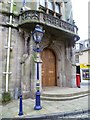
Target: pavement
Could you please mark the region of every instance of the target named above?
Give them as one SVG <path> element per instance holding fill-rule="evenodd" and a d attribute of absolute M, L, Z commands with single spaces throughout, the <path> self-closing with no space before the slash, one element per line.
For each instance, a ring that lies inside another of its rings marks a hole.
<path fill-rule="evenodd" d="M 68 97 L 66 98 L 71 97 L 74 99 L 60 100 L 47 100 L 49 99 L 45 100 L 46 99 L 42 100 L 41 99 L 41 103 L 42 109 L 40 110 L 34 110 L 35 103 L 35 99 L 27 98 L 29 99 L 23 99 L 23 115 L 21 116 L 18 115 L 19 111 L 19 98 L 18 100 L 14 100 L 5 105 L 0 105 L 0 118 L 28 118 L 26 117 L 31 118 L 36 118 L 44 116 L 50 116 L 54 114 L 55 116 L 55 114 L 59 115 L 64 116 L 69 113 L 69 115 L 74 113 L 79 113 L 79 112 L 83 114 L 84 112 L 89 110 L 90 103 L 88 101 L 89 96 L 90 94 L 89 95 L 90 92 L 87 86 L 83 86 L 80 88 L 64 88 L 52 87 L 52 89 L 50 88 L 45 88 L 43 91 L 44 97 L 49 94 L 50 95 L 51 93 L 51 97 L 56 97 L 60 98 L 63 97 L 61 98 Z M 75 99 L 75 96 L 81 95 L 83 95 L 82 96 L 78 98 L 77 96 Z M 88 117 L 88 115 L 87 113 L 85 117 Z M 52 96 L 54 95 L 56 94 L 56 96 Z"/>

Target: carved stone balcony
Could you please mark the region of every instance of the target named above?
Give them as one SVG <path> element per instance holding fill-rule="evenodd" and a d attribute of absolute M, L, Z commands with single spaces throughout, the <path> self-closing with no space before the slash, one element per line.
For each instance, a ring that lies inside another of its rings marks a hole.
<path fill-rule="evenodd" d="M 48 26 L 50 29 L 51 27 L 56 29 L 65 33 L 65 32 L 71 34 L 76 35 L 74 36 L 78 36 L 77 33 L 78 29 L 77 26 L 76 26 L 73 24 L 71 24 L 58 18 L 53 16 L 49 14 L 47 14 L 41 11 L 30 10 L 26 11 L 25 11 L 20 14 L 19 19 L 19 27 L 29 28 L 30 29 L 31 28 L 33 24 L 39 24 L 37 23 L 42 24 L 45 26 Z"/>

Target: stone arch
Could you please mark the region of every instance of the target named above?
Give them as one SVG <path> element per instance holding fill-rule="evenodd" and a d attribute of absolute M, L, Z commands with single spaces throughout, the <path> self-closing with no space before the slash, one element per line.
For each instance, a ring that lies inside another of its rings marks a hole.
<path fill-rule="evenodd" d="M 42 87 L 55 86 L 57 86 L 57 82 L 56 79 L 57 81 L 56 76 L 56 56 L 54 52 L 51 48 L 47 47 L 49 48 L 45 48 L 41 54 L 42 62 L 43 60 L 42 65 Z"/>
<path fill-rule="evenodd" d="M 58 42 L 53 42 L 55 43 L 51 45 L 50 48 L 55 52 L 56 56 L 56 66 L 57 64 L 56 69 L 57 73 L 56 74 L 57 82 L 57 86 L 58 86 L 62 87 L 63 85 L 63 79 L 65 79 L 64 70 L 64 63 L 63 59 L 64 55 L 63 48 L 63 43 L 60 42 L 56 43 Z"/>

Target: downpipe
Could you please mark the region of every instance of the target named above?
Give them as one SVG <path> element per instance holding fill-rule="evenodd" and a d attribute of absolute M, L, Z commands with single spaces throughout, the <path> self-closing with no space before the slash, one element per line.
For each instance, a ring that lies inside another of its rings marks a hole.
<path fill-rule="evenodd" d="M 11 36 L 11 27 L 9 27 L 9 31 L 8 40 L 7 53 L 6 66 L 6 91 L 7 93 L 9 88 L 8 87 L 9 82 L 8 84 L 9 73 L 10 59 L 10 50 Z M 13 0 L 11 0 L 10 13 L 12 13 L 13 9 Z M 10 21 L 9 23 L 11 26 L 12 22 L 12 15 L 10 15 Z"/>

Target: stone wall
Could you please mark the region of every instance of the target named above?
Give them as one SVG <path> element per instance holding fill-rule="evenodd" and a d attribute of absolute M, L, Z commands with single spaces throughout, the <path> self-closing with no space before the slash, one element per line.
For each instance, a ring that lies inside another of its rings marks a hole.
<path fill-rule="evenodd" d="M 0 25 L 0 102 L 2 98 L 2 46 L 3 48 L 2 41 L 2 27 Z M 1 18 L 0 17 L 0 19 L 1 19 Z"/>
<path fill-rule="evenodd" d="M 10 63 L 9 72 L 11 72 L 11 74 L 9 76 L 9 91 L 11 91 L 11 96 L 14 97 L 14 91 L 16 87 L 19 88 L 20 84 L 21 75 L 20 74 L 20 69 L 21 71 L 20 66 L 21 58 L 23 54 L 23 50 L 24 46 L 22 38 L 20 36 L 19 32 L 15 29 L 12 28 L 11 37 L 11 46 L 12 48 L 10 50 Z M 6 72 L 6 63 L 7 53 L 7 49 L 4 47 L 7 46 L 8 42 L 8 28 L 6 27 L 2 27 L 3 31 L 2 32 L 2 37 L 3 35 L 2 40 L 3 40 L 2 47 L 2 53 L 3 51 L 2 60 L 2 72 Z M 3 74 L 3 79 L 2 88 L 4 92 L 5 90 L 5 85 L 6 83 L 5 84 L 6 77 L 5 79 L 5 74 Z"/>
<path fill-rule="evenodd" d="M 14 29 L 12 29 L 12 35 L 11 44 L 12 48 L 10 52 L 10 70 L 12 73 L 9 78 L 9 89 L 13 98 L 15 98 L 15 91 L 17 87 L 19 91 L 20 89 L 20 82 L 21 84 L 23 96 L 25 98 L 31 97 L 33 98 L 35 94 L 36 87 L 35 68 L 35 61 L 34 63 L 35 56 L 34 58 L 35 53 L 33 51 L 33 41 L 31 37 L 30 40 L 30 52 L 28 56 L 28 54 L 24 54 L 25 46 L 24 47 L 25 40 L 22 34 L 18 31 Z M 73 84 L 72 77 L 76 77 L 75 76 L 72 75 L 72 71 L 75 70 L 72 66 L 72 61 L 70 61 L 69 57 L 70 51 L 68 46 L 66 47 L 65 48 L 65 43 L 60 39 L 59 41 L 55 40 L 52 39 L 51 45 L 48 46 L 48 43 L 47 46 L 47 47 L 51 48 L 55 53 L 56 54 L 57 62 L 57 81 L 57 86 L 62 87 L 72 87 Z M 5 71 L 6 59 L 6 50 L 3 46 L 3 65 L 3 71 Z M 7 45 L 7 40 L 5 43 L 5 39 L 6 41 L 8 37 L 8 28 L 3 28 L 5 29 L 4 34 L 6 31 L 6 37 L 4 36 L 3 41 L 3 45 L 4 47 L 6 43 Z M 3 90 L 5 90 L 5 77 L 3 74 Z M 46 38 L 44 41 L 46 42 Z M 49 41 L 51 39 L 47 39 Z M 45 43 L 43 42 L 43 46 Z M 67 53 L 64 51 L 68 51 Z M 42 91 L 42 87 L 41 85 L 41 89 Z"/>
<path fill-rule="evenodd" d="M 10 57 L 10 70 L 12 73 L 10 77 L 9 87 L 10 88 L 8 89 L 14 93 L 16 88 L 18 88 L 18 91 L 20 87 L 21 73 L 21 60 L 24 50 L 24 42 L 23 38 L 17 30 L 13 29 L 12 28 L 12 32 L 11 43 L 12 49 Z M 12 97 L 14 95 L 13 93 Z"/>
<path fill-rule="evenodd" d="M 10 38 L 11 42 L 10 41 L 11 46 L 10 50 L 10 54 L 9 58 L 10 58 L 9 72 L 11 72 L 11 74 L 9 76 L 9 90 L 13 99 L 19 97 L 15 95 L 17 90 L 19 96 L 20 89 L 22 88 L 23 97 L 26 98 L 30 97 L 34 98 L 35 93 L 36 89 L 36 75 L 35 60 L 34 60 L 36 56 L 35 57 L 35 53 L 33 50 L 34 43 L 31 35 L 31 31 L 29 31 L 29 28 L 27 29 L 16 28 L 12 26 L 11 29 L 11 34 Z M 56 79 L 57 77 L 57 86 L 62 87 L 72 87 L 73 85 L 73 80 L 71 80 L 75 78 L 75 67 L 72 66 L 72 57 L 73 55 L 72 50 L 72 46 L 68 46 L 69 41 L 65 38 L 63 38 L 61 32 L 61 37 L 53 36 L 49 33 L 45 32 L 47 33 L 44 35 L 43 41 L 41 44 L 42 47 L 43 45 L 43 49 L 47 47 L 52 49 L 55 52 L 56 56 L 57 67 L 56 68 L 57 74 Z M 4 23 L 4 25 L 2 26 L 0 26 L 0 39 L 1 37 L 0 44 L 1 48 L 0 53 L 0 67 L 3 69 L 0 69 L 0 80 L 1 78 L 0 84 L 0 88 L 2 88 L 2 90 L 0 90 L 0 100 L 1 98 L 1 93 L 5 91 L 6 87 L 6 73 L 5 75 L 6 70 L 7 52 L 8 39 L 9 27 L 11 26 L 7 26 L 6 23 L 9 22 L 9 18 L 8 14 L 0 14 L 0 22 Z M 18 24 L 18 18 L 15 17 L 13 20 L 13 23 Z M 68 10 L 67 11 L 69 16 L 70 8 L 67 7 Z M 42 92 L 42 85 L 40 84 L 40 89 Z M 63 14 L 65 20 L 66 18 L 65 13 L 64 13 Z M 42 74 L 40 70 L 40 78 L 41 79 L 42 76 L 41 75 Z M 41 62 L 40 69 L 41 69 L 42 64 Z M 29 43 L 26 42 L 29 40 Z M 42 83 L 41 80 L 39 82 Z M 6 0 L 5 5 L 7 2 Z M 70 3 L 71 5 L 71 2 Z M 65 9 L 64 11 L 65 12 Z"/>

